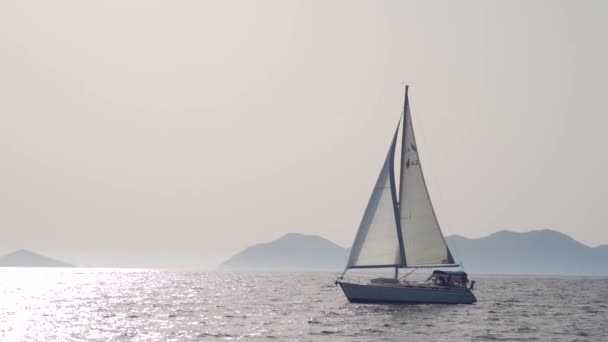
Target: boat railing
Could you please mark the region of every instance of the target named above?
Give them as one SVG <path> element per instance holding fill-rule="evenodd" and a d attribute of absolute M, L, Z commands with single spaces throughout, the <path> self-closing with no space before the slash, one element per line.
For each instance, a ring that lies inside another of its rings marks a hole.
<path fill-rule="evenodd" d="M 379 283 L 381 282 L 388 283 L 390 282 L 387 280 L 391 280 L 394 278 L 386 278 L 376 275 L 372 276 L 368 275 L 345 275 L 337 277 L 336 282 L 345 282 L 359 284 L 367 284 L 376 282 Z M 398 279 L 398 283 L 406 284 L 413 283 L 402 278 Z"/>
<path fill-rule="evenodd" d="M 371 278 L 367 276 L 355 276 L 351 275 L 345 276 L 347 275 L 341 275 L 343 276 L 339 276 L 336 280 L 336 282 L 344 282 L 360 284 L 364 284 L 369 283 L 369 282 Z"/>
<path fill-rule="evenodd" d="M 403 286 L 419 288 L 434 290 L 451 291 L 461 291 L 462 289 L 466 289 L 466 287 L 440 286 L 422 281 L 418 281 L 414 280 L 412 281 L 401 278 L 397 284 L 386 283 L 382 284 L 385 286 Z M 370 276 L 360 275 L 362 276 L 354 275 L 344 275 L 337 277 L 335 283 L 337 286 L 339 282 L 351 283 L 356 284 L 366 285 L 372 283 L 371 280 L 377 277 Z"/>

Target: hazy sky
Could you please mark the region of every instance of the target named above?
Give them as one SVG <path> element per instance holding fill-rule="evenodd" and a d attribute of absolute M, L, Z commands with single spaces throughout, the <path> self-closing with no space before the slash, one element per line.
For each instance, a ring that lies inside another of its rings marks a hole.
<path fill-rule="evenodd" d="M 444 233 L 478 237 L 503 229 L 522 231 L 544 228 L 557 229 L 589 245 L 608 244 L 608 175 L 606 91 L 608 76 L 608 1 L 176 1 L 0 1 L 0 252 L 26 247 L 83 265 L 176 265 L 209 267 L 249 244 L 272 240 L 289 231 L 322 235 L 346 247 L 351 244 L 402 107 L 403 84 L 411 84 L 411 105 L 420 153 L 432 199 Z"/>

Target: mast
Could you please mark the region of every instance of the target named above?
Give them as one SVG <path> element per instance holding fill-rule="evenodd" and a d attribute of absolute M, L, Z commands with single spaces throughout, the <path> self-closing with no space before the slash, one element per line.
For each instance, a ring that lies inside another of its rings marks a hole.
<path fill-rule="evenodd" d="M 407 110 L 409 105 L 408 96 L 408 90 L 409 86 L 405 85 L 404 106 L 402 129 L 402 140 L 400 164 L 399 175 L 400 179 L 399 188 L 399 192 L 396 196 L 395 201 L 398 209 L 397 220 L 397 232 L 399 243 L 400 252 L 402 261 L 402 267 L 407 267 L 407 261 L 405 251 L 405 242 L 403 238 L 403 233 L 400 216 L 400 208 L 403 200 L 402 196 L 404 183 L 403 176 L 404 159 L 406 144 L 406 130 Z M 395 267 L 395 278 L 398 279 L 398 267 Z"/>
<path fill-rule="evenodd" d="M 389 161 L 389 178 L 391 194 L 395 218 L 395 225 L 397 234 L 397 238 L 399 247 L 399 252 L 401 261 L 401 265 L 395 265 L 395 278 L 399 277 L 398 276 L 398 267 L 407 267 L 405 252 L 405 244 L 403 238 L 402 230 L 400 220 L 400 212 L 398 200 L 398 196 L 396 189 L 396 179 L 394 173 L 395 151 L 396 140 L 398 132 L 398 127 L 397 129 L 394 138 L 391 150 L 391 155 Z"/>
<path fill-rule="evenodd" d="M 407 110 L 409 105 L 408 92 L 409 85 L 405 85 L 405 89 L 403 115 L 403 122 L 401 151 L 400 172 L 400 179 L 398 204 L 401 205 L 402 197 L 401 199 L 401 194 L 403 194 L 403 189 L 404 183 L 402 171 L 404 167 L 405 162 L 403 156 L 407 153 L 406 147 L 407 149 L 406 142 L 406 132 Z"/>

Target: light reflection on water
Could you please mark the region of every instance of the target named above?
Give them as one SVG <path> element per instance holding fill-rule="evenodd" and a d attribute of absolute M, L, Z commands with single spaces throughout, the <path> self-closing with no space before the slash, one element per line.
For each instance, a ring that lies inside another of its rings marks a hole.
<path fill-rule="evenodd" d="M 0 271 L 0 341 L 128 340 L 137 341 L 237 340 L 267 339 L 300 341 L 337 340 L 377 341 L 382 340 L 434 341 L 479 340 L 601 341 L 608 340 L 608 279 L 553 279 L 476 277 L 478 305 L 417 305 L 413 306 L 359 305 L 347 303 L 339 289 L 333 285 L 334 275 L 327 273 L 259 273 L 179 272 L 147 270 L 7 268 Z"/>

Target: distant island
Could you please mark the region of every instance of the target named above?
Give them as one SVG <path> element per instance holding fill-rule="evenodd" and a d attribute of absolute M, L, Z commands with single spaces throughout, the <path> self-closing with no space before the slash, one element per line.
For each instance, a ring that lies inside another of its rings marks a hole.
<path fill-rule="evenodd" d="M 36 253 L 28 250 L 18 250 L 11 253 L 1 256 L 0 257 L 0 267 L 74 267 L 74 265 L 53 259 Z"/>
<path fill-rule="evenodd" d="M 562 233 L 548 229 L 522 232 L 501 231 L 482 238 L 472 239 L 456 235 L 446 237 L 447 241 L 457 261 L 461 261 L 468 271 L 482 273 L 533 274 L 595 275 L 608 275 L 608 246 L 589 247 Z"/>
<path fill-rule="evenodd" d="M 338 270 L 343 268 L 348 254 L 348 249 L 341 247 L 334 243 L 319 236 L 305 235 L 294 233 L 289 233 L 278 239 L 269 243 L 263 243 L 254 245 L 245 249 L 220 265 L 221 269 L 278 270 Z"/>
<path fill-rule="evenodd" d="M 524 232 L 501 231 L 482 238 L 469 238 L 453 235 L 446 238 L 455 259 L 463 264 L 466 271 L 472 273 L 504 274 L 573 275 L 608 275 L 608 246 L 589 247 L 560 232 L 546 229 Z M 253 245 L 238 253 L 220 265 L 220 269 L 227 270 L 323 270 L 342 271 L 345 265 L 349 250 L 321 237 L 290 233 L 272 242 Z"/>

